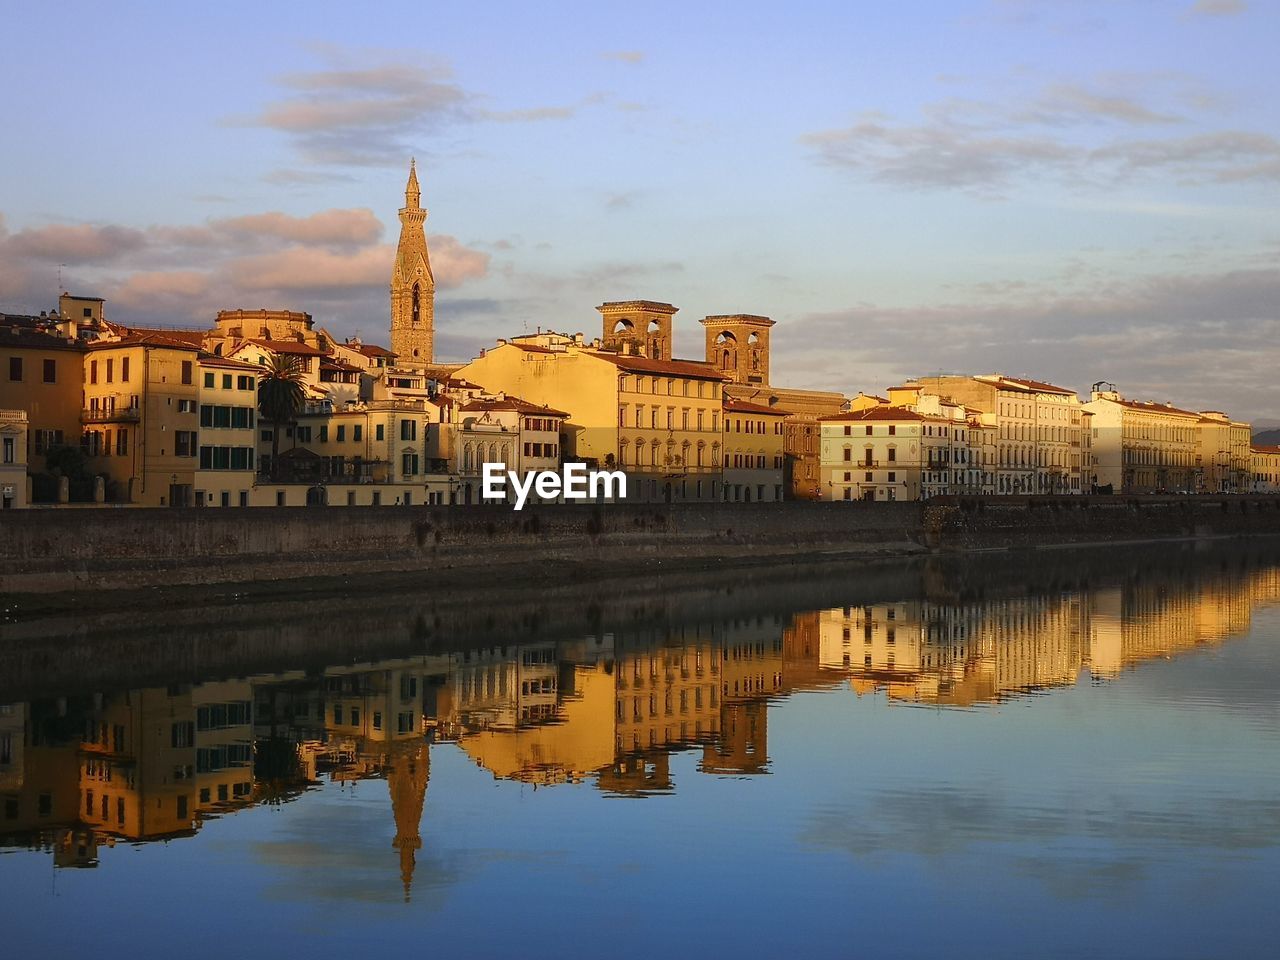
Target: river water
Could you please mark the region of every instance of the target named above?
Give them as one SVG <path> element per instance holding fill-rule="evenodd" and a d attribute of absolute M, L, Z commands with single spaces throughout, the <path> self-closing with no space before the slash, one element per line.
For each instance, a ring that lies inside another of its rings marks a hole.
<path fill-rule="evenodd" d="M 435 599 L 352 591 L 336 609 L 315 601 L 213 604 L 204 609 L 13 618 L 0 631 L 0 876 L 5 955 L 235 957 L 284 948 L 291 955 L 614 956 L 1275 957 L 1280 873 L 1280 556 L 1227 545 L 906 564 L 886 568 L 737 573 L 623 582 L 533 599 L 480 593 L 447 610 Z"/>

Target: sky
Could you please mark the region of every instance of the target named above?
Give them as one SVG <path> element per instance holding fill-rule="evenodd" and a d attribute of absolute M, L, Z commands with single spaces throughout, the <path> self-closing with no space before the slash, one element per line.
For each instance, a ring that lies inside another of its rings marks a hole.
<path fill-rule="evenodd" d="M 1032 376 L 1087 392 L 1094 381 L 1114 382 L 1127 396 L 1280 421 L 1273 369 L 1280 330 L 1280 173 L 1280 1 L 1266 0 L 964 0 L 890 3 L 404 4 L 25 4 L 0 0 L 6 28 L 6 88 L 0 102 L 0 313 L 52 309 L 59 287 L 107 298 L 107 316 L 122 322 L 208 326 L 218 308 L 305 309 L 334 334 L 389 342 L 388 288 L 409 157 L 417 157 L 435 275 L 438 360 L 466 360 L 497 338 L 542 328 L 599 335 L 598 303 L 642 297 L 676 304 L 676 354 L 701 358 L 703 315 L 752 312 L 774 318 L 774 384 L 873 393 L 908 377 L 941 371 Z"/>

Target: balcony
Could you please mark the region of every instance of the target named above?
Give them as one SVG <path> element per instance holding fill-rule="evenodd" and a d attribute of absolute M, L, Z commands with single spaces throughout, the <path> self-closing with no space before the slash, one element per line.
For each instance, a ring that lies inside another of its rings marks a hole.
<path fill-rule="evenodd" d="M 103 397 L 92 398 L 89 407 L 81 411 L 81 422 L 85 424 L 96 423 L 129 422 L 140 422 L 141 414 L 140 401 L 137 394 L 129 395 L 120 394 Z"/>

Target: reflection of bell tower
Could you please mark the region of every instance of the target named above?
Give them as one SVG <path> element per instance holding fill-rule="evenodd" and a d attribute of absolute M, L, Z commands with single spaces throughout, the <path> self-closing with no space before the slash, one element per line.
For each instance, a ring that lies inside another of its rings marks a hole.
<path fill-rule="evenodd" d="M 396 827 L 396 834 L 392 846 L 399 850 L 400 870 L 405 902 L 409 902 L 415 864 L 415 851 L 421 848 L 420 826 L 429 776 L 429 746 L 422 740 L 405 746 L 390 757 L 386 775 Z"/>
<path fill-rule="evenodd" d="M 670 304 L 644 300 L 607 302 L 597 307 L 603 318 L 603 331 L 602 342 L 605 349 L 614 350 L 624 354 L 641 355 L 652 359 L 668 361 L 672 358 L 672 330 L 673 316 L 679 309 Z"/>
<path fill-rule="evenodd" d="M 706 332 L 706 361 L 731 378 L 736 384 L 769 385 L 769 347 L 770 329 L 776 322 L 767 317 L 741 314 L 709 316 L 700 321 Z"/>
<path fill-rule="evenodd" d="M 401 366 L 420 367 L 433 363 L 434 309 L 435 284 L 430 265 L 424 229 L 427 211 L 420 206 L 420 193 L 415 164 L 412 160 L 405 195 L 405 207 L 398 212 L 402 227 L 390 287 L 391 317 L 391 347 Z"/>
<path fill-rule="evenodd" d="M 703 772 L 717 774 L 759 774 L 768 772 L 767 733 L 767 702 L 762 700 L 726 702 L 722 703 L 720 736 L 715 744 L 706 746 L 699 769 Z"/>

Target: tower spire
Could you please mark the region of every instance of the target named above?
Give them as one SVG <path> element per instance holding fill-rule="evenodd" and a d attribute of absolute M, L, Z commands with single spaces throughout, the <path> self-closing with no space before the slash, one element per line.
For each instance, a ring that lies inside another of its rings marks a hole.
<path fill-rule="evenodd" d="M 411 158 L 411 165 L 405 193 L 406 201 L 406 209 L 420 209 L 420 190 L 419 183 L 416 172 L 416 158 Z"/>
<path fill-rule="evenodd" d="M 424 367 L 433 363 L 434 316 L 434 284 L 424 226 L 428 213 L 420 204 L 420 189 L 416 171 L 416 161 L 412 159 L 405 191 L 405 205 L 399 212 L 401 231 L 390 287 L 391 325 L 391 344 L 399 365 L 417 368 Z"/>

